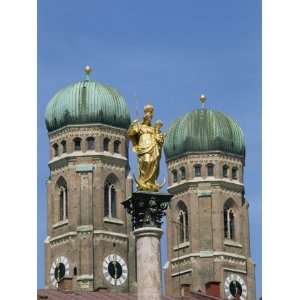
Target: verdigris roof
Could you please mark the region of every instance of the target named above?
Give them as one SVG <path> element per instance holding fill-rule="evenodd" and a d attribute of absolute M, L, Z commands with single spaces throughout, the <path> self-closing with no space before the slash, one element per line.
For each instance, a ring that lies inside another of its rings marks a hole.
<path fill-rule="evenodd" d="M 202 108 L 192 111 L 177 119 L 170 127 L 168 131 L 164 147 L 165 156 L 168 160 L 187 153 L 210 151 L 222 151 L 243 156 L 245 155 L 245 147 L 244 138 L 242 130 L 235 121 L 224 113 Z"/>
<path fill-rule="evenodd" d="M 81 124 L 100 123 L 126 129 L 129 127 L 130 121 L 130 116 L 127 105 L 124 99 L 114 88 L 92 80 L 84 80 L 72 84 L 58 91 L 50 101 L 46 109 L 46 125 L 49 132 L 60 128 L 66 125 L 75 124 Z"/>

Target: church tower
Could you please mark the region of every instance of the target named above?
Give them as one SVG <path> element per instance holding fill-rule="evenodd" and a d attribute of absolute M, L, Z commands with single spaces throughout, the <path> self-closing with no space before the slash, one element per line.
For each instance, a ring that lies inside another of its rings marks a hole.
<path fill-rule="evenodd" d="M 166 295 L 177 296 L 199 291 L 224 299 L 255 300 L 255 268 L 250 252 L 248 211 L 249 205 L 244 195 L 244 187 L 243 178 L 245 162 L 245 149 L 243 133 L 240 127 L 234 120 L 223 113 L 201 107 L 177 119 L 169 129 L 165 145 L 165 154 L 167 161 L 169 187 L 168 192 L 174 195 L 167 216 L 168 261 L 164 268 Z M 205 100 L 204 96 L 200 99 Z"/>
<path fill-rule="evenodd" d="M 121 203 L 132 194 L 132 180 L 129 173 L 127 130 L 130 123 L 130 115 L 124 99 L 114 88 L 89 79 L 91 68 L 86 66 L 86 79 L 72 84 L 57 92 L 48 104 L 46 111 L 46 125 L 48 130 L 50 153 L 48 187 L 48 197 L 47 238 L 45 242 L 46 259 L 45 264 L 45 288 L 56 288 L 60 282 L 67 282 L 69 289 L 90 291 L 103 289 L 120 292 L 134 292 L 136 287 L 135 248 L 135 241 L 131 233 L 131 224 Z"/>

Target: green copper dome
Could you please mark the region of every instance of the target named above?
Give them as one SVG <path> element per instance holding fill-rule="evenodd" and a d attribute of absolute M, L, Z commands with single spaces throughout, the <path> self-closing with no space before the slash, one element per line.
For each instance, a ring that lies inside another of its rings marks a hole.
<path fill-rule="evenodd" d="M 95 81 L 85 80 L 70 85 L 58 91 L 50 101 L 46 109 L 46 124 L 48 131 L 53 131 L 66 125 L 75 124 L 83 124 L 100 123 L 127 129 L 130 123 L 130 115 L 125 100 L 116 90 L 111 87 Z"/>
<path fill-rule="evenodd" d="M 208 151 L 222 151 L 243 156 L 245 155 L 245 148 L 243 132 L 237 123 L 232 119 L 221 112 L 218 112 L 207 109 L 197 109 L 177 119 L 171 126 L 168 131 L 164 147 L 164 151 L 167 159 L 171 159 L 186 153 Z"/>

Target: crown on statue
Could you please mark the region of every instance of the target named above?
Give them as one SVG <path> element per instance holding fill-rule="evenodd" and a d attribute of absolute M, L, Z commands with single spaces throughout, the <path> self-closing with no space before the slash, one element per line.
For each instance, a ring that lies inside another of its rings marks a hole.
<path fill-rule="evenodd" d="M 144 113 L 153 113 L 154 107 L 152 105 L 148 104 L 144 106 Z"/>
<path fill-rule="evenodd" d="M 155 125 L 159 125 L 161 128 L 163 125 L 163 123 L 160 119 L 156 121 L 155 124 Z"/>

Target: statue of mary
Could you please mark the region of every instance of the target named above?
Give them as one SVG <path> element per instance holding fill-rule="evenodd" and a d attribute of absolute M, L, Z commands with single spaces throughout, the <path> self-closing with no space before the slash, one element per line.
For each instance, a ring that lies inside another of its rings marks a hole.
<path fill-rule="evenodd" d="M 154 109 L 152 105 L 146 105 L 144 108 L 144 115 L 142 123 L 137 120 L 132 123 L 129 128 L 127 134 L 133 145 L 133 150 L 137 155 L 139 172 L 139 176 L 136 180 L 138 190 L 148 191 L 152 191 L 157 192 L 162 186 L 155 181 L 159 175 L 159 166 L 161 157 L 161 153 L 163 142 L 164 142 L 165 134 L 161 133 L 160 129 L 163 125 L 161 121 L 156 121 L 154 128 L 151 124 Z"/>

